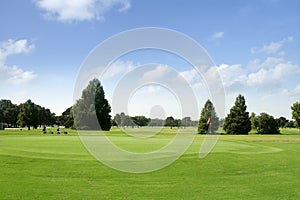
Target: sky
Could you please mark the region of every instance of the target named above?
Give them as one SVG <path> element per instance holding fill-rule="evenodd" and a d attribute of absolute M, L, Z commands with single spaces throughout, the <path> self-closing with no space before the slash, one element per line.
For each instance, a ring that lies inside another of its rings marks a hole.
<path fill-rule="evenodd" d="M 131 29 L 147 27 L 157 27 L 176 31 L 189 37 L 203 47 L 213 62 L 221 78 L 225 93 L 225 114 L 228 113 L 237 95 L 241 94 L 245 96 L 249 112 L 261 113 L 265 112 L 277 117 L 283 116 L 291 120 L 291 111 L 290 106 L 295 102 L 300 100 L 300 0 L 229 0 L 225 1 L 211 0 L 192 0 L 188 1 L 178 0 L 155 1 L 151 0 L 8 0 L 1 0 L 0 8 L 0 99 L 10 99 L 14 103 L 18 104 L 30 99 L 37 104 L 49 108 L 58 115 L 74 104 L 74 90 L 82 65 L 95 47 L 112 36 Z M 114 95 L 119 83 L 142 66 L 152 63 L 151 66 L 146 66 L 139 76 L 143 77 L 153 73 L 155 77 L 163 79 L 165 75 L 170 75 L 172 70 L 183 78 L 190 85 L 196 96 L 198 109 L 190 115 L 196 119 L 210 93 L 208 88 L 203 87 L 203 79 L 191 64 L 179 56 L 165 51 L 149 49 L 145 49 L 122 55 L 113 62 L 104 76 L 100 78 L 114 114 L 120 111 L 113 108 L 117 103 Z M 170 115 L 181 118 L 182 105 L 178 101 L 178 95 L 160 84 L 138 85 L 131 93 L 127 105 L 126 112 L 131 115 L 144 115 L 154 117 L 165 117 Z M 220 117 L 224 117 L 224 113 L 220 112 Z"/>

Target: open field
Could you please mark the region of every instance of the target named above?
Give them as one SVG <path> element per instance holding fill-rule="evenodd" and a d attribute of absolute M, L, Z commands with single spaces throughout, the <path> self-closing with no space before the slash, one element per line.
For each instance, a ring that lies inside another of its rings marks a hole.
<path fill-rule="evenodd" d="M 0 131 L 0 199 L 300 199 L 300 136 L 297 129 L 282 130 L 286 135 L 244 135 L 240 136 L 222 135 L 214 149 L 206 158 L 199 160 L 198 153 L 202 142 L 205 136 L 197 135 L 193 143 L 185 154 L 173 164 L 161 170 L 144 174 L 132 174 L 120 172 L 109 168 L 93 158 L 83 146 L 75 131 L 68 130 L 68 135 L 47 134 L 43 135 L 40 130 L 30 132 L 23 130 Z M 118 129 L 113 129 L 108 135 L 115 144 L 129 151 L 138 152 L 151 151 L 163 146 L 172 138 L 176 129 L 164 129 L 161 133 L 146 140 L 140 139 L 137 144 Z M 142 129 L 135 134 L 143 133 L 147 134 L 148 129 Z"/>

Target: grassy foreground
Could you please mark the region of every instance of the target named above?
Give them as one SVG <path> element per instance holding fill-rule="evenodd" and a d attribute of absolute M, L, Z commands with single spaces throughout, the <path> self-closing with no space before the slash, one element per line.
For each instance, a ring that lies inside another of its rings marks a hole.
<path fill-rule="evenodd" d="M 221 135 L 214 149 L 206 158 L 199 160 L 198 153 L 202 142 L 205 136 L 197 135 L 193 143 L 185 154 L 171 165 L 158 171 L 144 174 L 131 174 L 117 171 L 109 168 L 93 158 L 84 147 L 76 133 L 72 131 L 67 135 L 48 134 L 44 135 L 39 131 L 27 131 L 12 130 L 8 131 L 0 131 L 0 199 L 300 199 L 300 135 L 296 135 L 298 130 L 286 131 L 288 135 L 247 135 L 239 136 Z M 172 139 L 174 130 L 163 129 L 162 133 L 156 135 L 149 140 L 140 140 L 135 144 L 118 129 L 114 129 L 107 133 L 113 142 L 125 149 L 140 152 L 144 151 L 145 146 L 161 147 L 166 144 L 165 141 Z M 135 132 L 143 132 L 147 133 L 147 129 Z"/>

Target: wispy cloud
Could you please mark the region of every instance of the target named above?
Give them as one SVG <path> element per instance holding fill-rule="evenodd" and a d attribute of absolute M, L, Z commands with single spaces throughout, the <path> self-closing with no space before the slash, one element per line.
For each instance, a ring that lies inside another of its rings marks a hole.
<path fill-rule="evenodd" d="M 248 89 L 252 88 L 261 91 L 271 91 L 276 89 L 280 89 L 284 83 L 293 78 L 297 78 L 300 74 L 300 67 L 299 65 L 288 62 L 283 59 L 270 57 L 261 62 L 258 60 L 250 61 L 248 66 L 244 67 L 241 65 L 228 65 L 224 64 L 218 67 L 220 73 L 224 82 L 224 85 L 227 91 L 238 91 L 242 89 Z"/>
<path fill-rule="evenodd" d="M 41 9 L 45 11 L 45 17 L 49 19 L 54 19 L 63 22 L 77 21 L 92 20 L 104 20 L 104 15 L 110 10 L 115 8 L 119 12 L 123 12 L 129 9 L 131 6 L 130 0 L 78 0 L 74 1 L 70 0 L 34 0 L 35 4 Z"/>
<path fill-rule="evenodd" d="M 299 97 L 300 95 L 300 84 L 298 84 L 295 88 L 288 90 L 290 89 L 284 89 L 283 91 L 283 95 L 286 95 L 292 97 Z"/>
<path fill-rule="evenodd" d="M 261 48 L 253 47 L 250 52 L 254 54 L 259 53 L 274 54 L 279 52 L 280 55 L 284 54 L 284 52 L 282 51 L 280 51 L 285 43 L 293 41 L 293 37 L 291 36 L 288 37 L 276 42 L 272 42 L 268 44 L 263 45 Z"/>
<path fill-rule="evenodd" d="M 5 60 L 8 56 L 16 54 L 28 53 L 32 51 L 34 49 L 34 45 L 28 43 L 28 41 L 23 39 L 14 41 L 16 40 L 9 39 L 9 40 L 1 42 L 0 43 L 0 62 Z"/>
<path fill-rule="evenodd" d="M 154 82 L 159 80 L 163 78 L 165 79 L 165 76 L 169 74 L 171 70 L 168 66 L 164 65 L 157 65 L 155 69 L 151 70 L 146 72 L 141 79 L 144 82 L 149 82 L 153 81 Z"/>
<path fill-rule="evenodd" d="M 215 33 L 211 36 L 213 40 L 214 39 L 219 39 L 224 38 L 224 32 L 219 32 Z"/>
<path fill-rule="evenodd" d="M 138 66 L 138 64 L 136 64 L 130 61 L 126 61 L 118 60 L 111 65 L 109 67 L 105 72 L 102 78 L 104 80 L 113 78 L 119 75 L 123 75 L 129 72 Z"/>
<path fill-rule="evenodd" d="M 3 80 L 6 82 L 16 85 L 24 84 L 29 82 L 36 78 L 37 76 L 34 72 L 30 71 L 25 71 L 19 67 L 17 66 L 7 66 L 6 64 L 6 60 L 8 56 L 19 54 L 25 54 L 30 52 L 34 49 L 34 45 L 30 44 L 27 40 L 6 40 L 8 41 L 1 42 L 0 45 L 0 74 L 1 80 Z"/>

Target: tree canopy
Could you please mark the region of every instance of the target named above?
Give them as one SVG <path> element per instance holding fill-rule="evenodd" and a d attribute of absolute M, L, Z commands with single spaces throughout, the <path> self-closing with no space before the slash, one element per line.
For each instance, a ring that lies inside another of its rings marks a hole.
<path fill-rule="evenodd" d="M 56 124 L 61 126 L 65 126 L 67 128 L 74 128 L 74 120 L 72 106 L 68 108 L 62 113 L 62 115 L 57 117 Z"/>
<path fill-rule="evenodd" d="M 234 106 L 230 109 L 230 112 L 225 119 L 223 127 L 227 134 L 247 134 L 250 132 L 251 128 L 251 120 L 250 122 L 249 112 L 247 112 L 247 108 L 245 98 L 240 93 L 236 99 Z"/>
<path fill-rule="evenodd" d="M 10 127 L 15 127 L 17 124 L 18 117 L 19 111 L 19 107 L 11 102 L 12 101 L 8 100 L 2 99 L 4 100 L 0 100 L 0 122 L 5 123 Z"/>
<path fill-rule="evenodd" d="M 279 127 L 278 123 L 276 121 L 273 116 L 270 115 L 266 113 L 261 113 L 257 118 L 257 122 L 256 129 L 258 134 L 280 134 Z"/>
<path fill-rule="evenodd" d="M 28 127 L 28 130 L 30 130 L 30 127 L 33 126 L 33 128 L 37 128 L 39 124 L 39 114 L 37 105 L 35 104 L 30 100 L 29 100 L 24 103 L 20 104 L 20 111 L 18 117 L 18 123 L 22 128 L 26 126 Z"/>
<path fill-rule="evenodd" d="M 73 111 L 75 123 L 77 129 L 86 129 L 95 130 L 100 126 L 101 129 L 106 131 L 110 130 L 111 126 L 111 118 L 110 111 L 111 113 L 111 108 L 106 98 L 105 99 L 105 94 L 102 85 L 98 79 L 94 79 L 89 82 L 87 87 L 82 91 L 82 95 L 80 99 L 76 103 L 73 108 Z M 98 125 L 92 120 L 95 115 L 97 117 Z"/>
<path fill-rule="evenodd" d="M 135 116 L 133 117 L 132 118 L 132 119 L 135 125 L 138 126 L 147 126 L 149 123 L 151 119 L 149 118 L 144 117 L 146 116 Z"/>
<path fill-rule="evenodd" d="M 168 126 L 172 129 L 174 127 L 180 127 L 181 123 L 181 120 L 179 119 L 175 119 L 171 116 L 170 116 L 168 117 L 167 117 L 165 121 L 164 126 Z"/>

